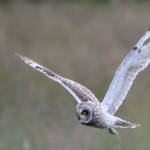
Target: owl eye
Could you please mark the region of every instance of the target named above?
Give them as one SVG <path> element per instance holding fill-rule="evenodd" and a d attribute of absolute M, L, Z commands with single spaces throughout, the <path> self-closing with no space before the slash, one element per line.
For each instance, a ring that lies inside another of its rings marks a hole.
<path fill-rule="evenodd" d="M 88 115 L 88 111 L 86 110 L 84 110 L 80 113 L 83 115 Z"/>

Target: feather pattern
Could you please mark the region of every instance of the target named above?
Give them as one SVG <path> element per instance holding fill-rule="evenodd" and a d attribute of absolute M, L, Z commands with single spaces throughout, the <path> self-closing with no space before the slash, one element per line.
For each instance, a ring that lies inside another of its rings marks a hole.
<path fill-rule="evenodd" d="M 98 103 L 100 103 L 92 92 L 82 85 L 71 80 L 66 78 L 61 77 L 61 76 L 55 73 L 49 69 L 46 68 L 34 61 L 29 58 L 23 56 L 18 54 L 15 54 L 18 56 L 27 64 L 46 75 L 47 77 L 59 83 L 65 88 L 69 91 L 76 100 L 78 103 L 92 101 Z"/>

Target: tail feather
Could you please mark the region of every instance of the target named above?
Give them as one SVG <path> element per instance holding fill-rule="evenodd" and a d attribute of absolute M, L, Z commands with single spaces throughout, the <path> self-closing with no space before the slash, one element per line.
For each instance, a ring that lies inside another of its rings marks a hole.
<path fill-rule="evenodd" d="M 118 120 L 115 125 L 114 127 L 117 128 L 135 128 L 141 125 L 137 124 L 125 121 L 126 120 Z"/>

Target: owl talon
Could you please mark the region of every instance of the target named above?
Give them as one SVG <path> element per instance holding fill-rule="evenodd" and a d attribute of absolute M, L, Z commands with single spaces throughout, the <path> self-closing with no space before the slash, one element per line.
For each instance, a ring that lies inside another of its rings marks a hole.
<path fill-rule="evenodd" d="M 108 129 L 109 133 L 116 135 L 118 135 L 119 134 L 117 130 L 115 128 L 112 128 Z"/>

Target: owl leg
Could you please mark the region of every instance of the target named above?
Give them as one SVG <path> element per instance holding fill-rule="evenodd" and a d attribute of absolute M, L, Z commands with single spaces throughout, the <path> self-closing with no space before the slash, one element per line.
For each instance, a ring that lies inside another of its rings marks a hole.
<path fill-rule="evenodd" d="M 114 128 L 110 128 L 109 130 L 108 128 L 109 133 L 116 135 L 118 135 L 118 131 Z"/>

